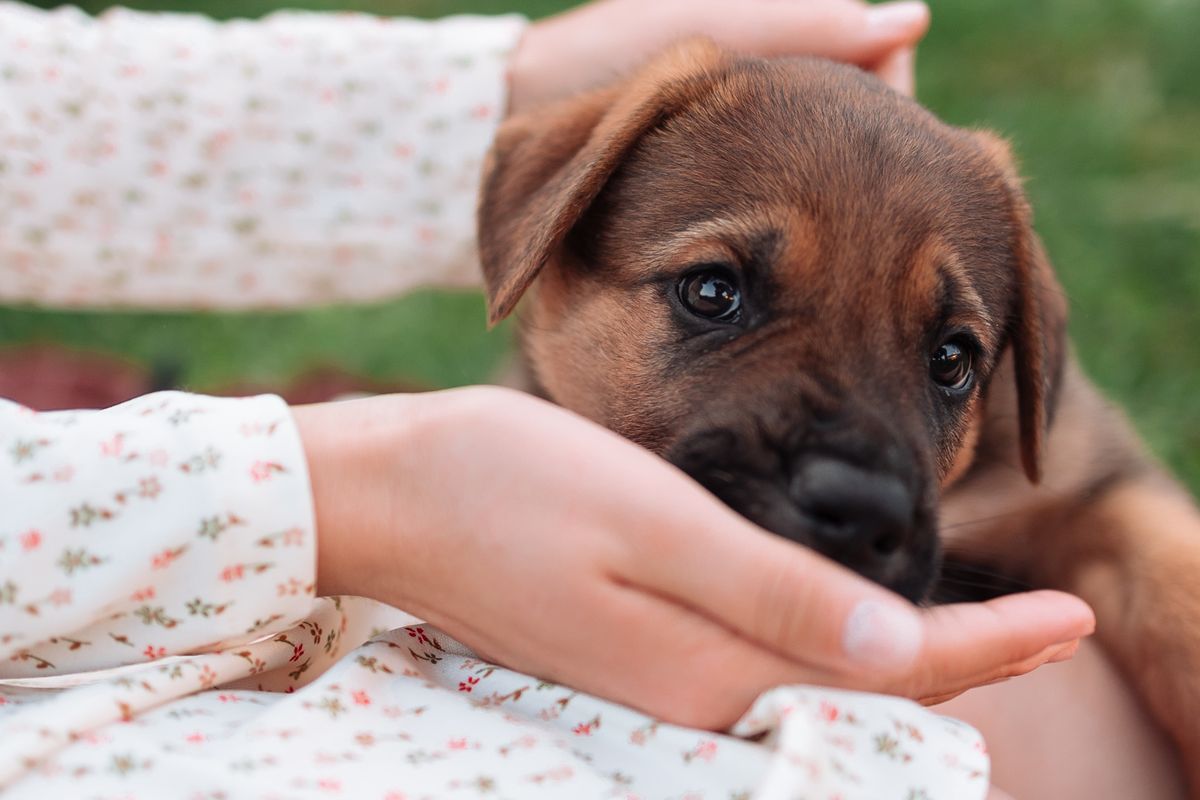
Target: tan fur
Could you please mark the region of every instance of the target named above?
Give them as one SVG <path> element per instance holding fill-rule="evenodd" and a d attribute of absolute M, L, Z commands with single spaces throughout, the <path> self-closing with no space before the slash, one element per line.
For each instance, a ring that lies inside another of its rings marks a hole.
<path fill-rule="evenodd" d="M 680 47 L 621 84 L 506 123 L 490 160 L 480 208 L 481 248 L 493 322 L 509 314 L 527 292 L 522 337 L 536 381 L 545 395 L 662 454 L 713 421 L 742 434 L 751 415 L 765 436 L 794 397 L 813 413 L 850 408 L 861 425 L 911 441 L 927 441 L 932 420 L 914 411 L 926 402 L 913 357 L 949 283 L 958 292 L 956 324 L 975 330 L 987 355 L 981 388 L 926 447 L 945 545 L 1030 584 L 1078 592 L 1098 610 L 1100 639 L 1181 749 L 1200 798 L 1200 595 L 1200 516 L 1193 502 L 1146 454 L 1122 414 L 1109 406 L 1078 368 L 1065 343 L 1066 304 L 1032 221 L 1007 144 L 992 134 L 953 129 L 865 76 L 818 62 L 771 63 L 735 58 L 703 43 Z M 690 265 L 727 261 L 745 266 L 770 261 L 769 318 L 704 347 L 682 334 L 670 312 L 670 281 Z"/>

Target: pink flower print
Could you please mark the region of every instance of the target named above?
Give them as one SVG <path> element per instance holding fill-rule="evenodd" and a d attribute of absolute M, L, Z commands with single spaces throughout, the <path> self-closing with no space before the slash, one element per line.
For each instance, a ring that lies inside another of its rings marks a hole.
<path fill-rule="evenodd" d="M 375 736 L 367 731 L 356 735 L 355 738 L 355 742 L 361 746 L 365 747 L 369 747 L 374 745 L 376 741 Z"/>
<path fill-rule="evenodd" d="M 152 558 L 152 569 L 161 569 L 167 567 L 181 556 L 187 550 L 187 545 L 176 548 L 164 550 Z"/>
<path fill-rule="evenodd" d="M 476 677 L 472 676 L 463 681 L 458 684 L 458 691 L 470 693 L 473 689 L 480 681 L 480 679 Z"/>
<path fill-rule="evenodd" d="M 355 704 L 364 706 L 369 705 L 371 702 L 367 692 L 360 690 L 352 693 L 351 697 Z"/>
<path fill-rule="evenodd" d="M 100 443 L 101 456 L 117 457 L 121 455 L 124 445 L 124 433 L 118 433 L 109 439 Z"/>
<path fill-rule="evenodd" d="M 74 468 L 68 464 L 54 471 L 53 475 L 53 479 L 57 482 L 63 483 L 68 482 L 74 477 Z"/>
<path fill-rule="evenodd" d="M 284 546 L 299 546 L 303 544 L 304 540 L 304 531 L 299 528 L 292 528 L 285 531 L 282 538 Z"/>
<path fill-rule="evenodd" d="M 710 739 L 702 742 L 696 747 L 692 754 L 693 758 L 707 762 L 711 762 L 717 753 L 718 746 L 716 741 Z"/>
<path fill-rule="evenodd" d="M 572 730 L 576 735 L 585 736 L 590 736 L 593 730 L 593 722 L 581 723 L 575 726 Z"/>
<path fill-rule="evenodd" d="M 163 467 L 167 465 L 169 461 L 169 453 L 163 449 L 158 449 L 151 452 L 148 457 L 150 463 L 154 466 L 159 467 Z"/>
<path fill-rule="evenodd" d="M 394 792 L 389 792 L 384 796 L 384 800 L 407 800 L 407 796 L 401 792 L 392 791 Z"/>
<path fill-rule="evenodd" d="M 220 572 L 220 580 L 227 582 L 231 582 L 244 578 L 244 567 L 241 563 L 227 567 Z"/>
<path fill-rule="evenodd" d="M 137 590 L 131 594 L 130 599 L 137 602 L 141 602 L 155 598 L 156 592 L 155 587 L 149 586 Z"/>
<path fill-rule="evenodd" d="M 37 529 L 32 529 L 21 535 L 19 539 L 22 549 L 26 552 L 32 551 L 38 548 L 42 541 L 42 535 Z"/>
<path fill-rule="evenodd" d="M 295 578 L 289 578 L 286 583 L 277 584 L 277 596 L 295 596 L 301 593 L 305 588 L 304 584 L 299 580 Z"/>
<path fill-rule="evenodd" d="M 203 665 L 199 678 L 202 688 L 211 688 L 215 683 L 218 676 L 216 672 L 208 665 Z"/>
<path fill-rule="evenodd" d="M 72 594 L 70 590 L 65 588 L 60 588 L 53 591 L 48 598 L 50 603 L 54 606 L 59 607 L 70 604 L 72 600 Z"/>
<path fill-rule="evenodd" d="M 154 499 L 163 491 L 159 480 L 155 477 L 144 478 L 139 481 L 138 496 L 145 499 Z"/>
<path fill-rule="evenodd" d="M 840 716 L 840 710 L 834 705 L 827 701 L 822 701 L 819 708 L 819 715 L 821 719 L 831 723 L 837 721 Z"/>
<path fill-rule="evenodd" d="M 203 743 L 206 739 L 205 733 L 200 732 L 194 732 L 185 737 L 185 741 L 192 744 L 198 744 Z"/>
<path fill-rule="evenodd" d="M 450 750 L 463 750 L 467 749 L 468 743 L 466 738 L 456 738 L 448 740 L 447 747 Z"/>
<path fill-rule="evenodd" d="M 151 660 L 165 657 L 167 653 L 166 647 L 160 647 L 156 648 L 151 645 L 147 645 L 147 647 L 143 650 L 142 655 Z"/>
<path fill-rule="evenodd" d="M 479 120 L 485 120 L 490 118 L 494 112 L 492 106 L 485 104 L 480 104 L 473 108 L 470 113 L 473 118 Z"/>
<path fill-rule="evenodd" d="M 326 778 L 318 780 L 318 787 L 323 790 L 334 792 L 340 792 L 341 788 L 341 783 L 338 779 Z"/>
<path fill-rule="evenodd" d="M 283 465 L 274 462 L 256 461 L 251 468 L 250 475 L 252 479 L 255 483 L 260 483 L 271 478 L 274 474 L 287 472 Z"/>

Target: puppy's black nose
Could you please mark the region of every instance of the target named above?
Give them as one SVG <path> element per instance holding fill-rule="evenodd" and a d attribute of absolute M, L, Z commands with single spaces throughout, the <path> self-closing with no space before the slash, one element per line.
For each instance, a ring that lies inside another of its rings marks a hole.
<path fill-rule="evenodd" d="M 916 497 L 896 475 L 870 471 L 836 458 L 820 456 L 806 458 L 794 474 L 790 487 L 791 498 L 811 525 L 811 533 L 816 549 L 864 575 L 878 579 L 888 568 L 904 545 L 909 541 L 914 524 Z"/>

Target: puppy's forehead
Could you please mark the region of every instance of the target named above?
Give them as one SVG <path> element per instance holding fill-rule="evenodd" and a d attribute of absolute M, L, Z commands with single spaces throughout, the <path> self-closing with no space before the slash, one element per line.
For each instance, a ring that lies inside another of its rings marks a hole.
<path fill-rule="evenodd" d="M 766 223 L 790 218 L 789 228 L 817 236 L 826 249 L 849 255 L 865 252 L 888 253 L 887 262 L 895 265 L 899 251 L 915 251 L 936 235 L 945 249 L 1000 253 L 1011 237 L 1003 173 L 968 132 L 944 124 L 914 102 L 887 89 L 882 83 L 857 69 L 819 60 L 798 59 L 782 61 L 736 60 L 723 72 L 702 76 L 693 101 L 642 138 L 613 180 L 614 189 L 622 193 L 620 207 L 608 209 L 622 214 L 622 234 L 657 241 L 722 220 L 746 228 L 757 218 Z"/>

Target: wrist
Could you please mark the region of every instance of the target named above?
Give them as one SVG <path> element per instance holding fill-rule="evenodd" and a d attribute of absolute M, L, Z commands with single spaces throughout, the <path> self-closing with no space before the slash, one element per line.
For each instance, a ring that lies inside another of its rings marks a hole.
<path fill-rule="evenodd" d="M 308 463 L 316 526 L 317 558 L 317 592 L 319 596 L 350 595 L 366 596 L 388 602 L 385 577 L 394 575 L 404 533 L 395 524 L 402 518 L 392 513 L 397 488 L 410 481 L 411 450 L 408 446 L 422 400 L 420 395 L 401 395 L 294 407 L 292 411 Z"/>

